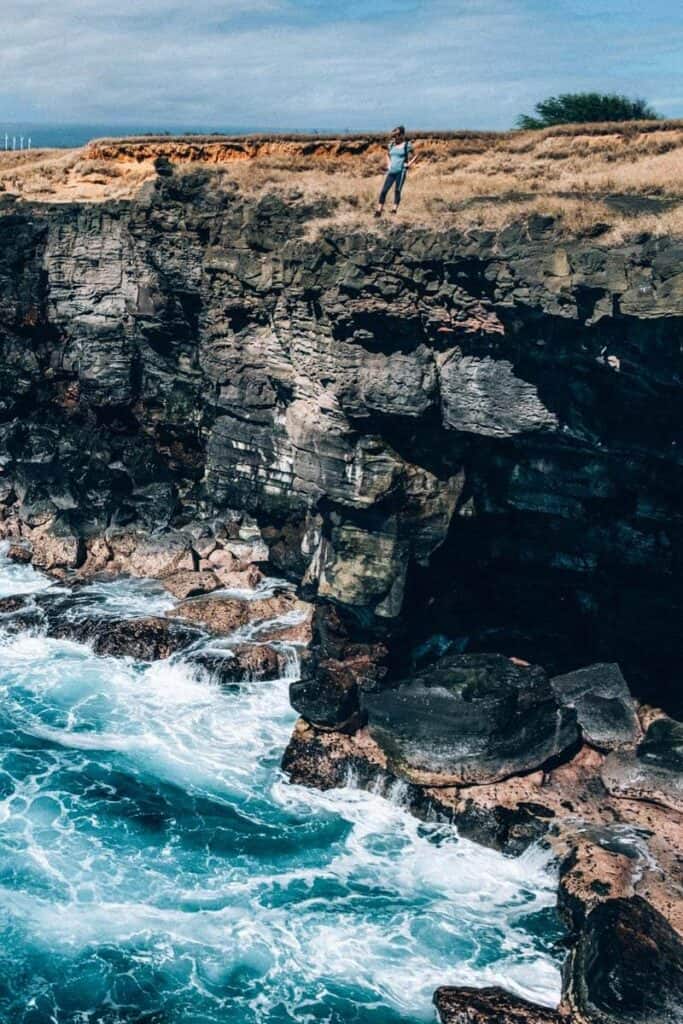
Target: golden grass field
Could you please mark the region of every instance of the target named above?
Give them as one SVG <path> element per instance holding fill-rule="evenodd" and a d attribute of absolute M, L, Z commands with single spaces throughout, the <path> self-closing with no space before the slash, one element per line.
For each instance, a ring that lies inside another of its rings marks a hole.
<path fill-rule="evenodd" d="M 533 212 L 556 215 L 567 234 L 579 234 L 597 230 L 615 244 L 637 234 L 683 234 L 683 120 L 583 126 L 563 126 L 538 132 L 486 133 L 482 132 L 416 133 L 412 136 L 419 163 L 410 171 L 399 216 L 401 222 L 429 226 L 496 229 Z M 310 237 L 329 227 L 383 229 L 372 219 L 372 209 L 383 178 L 385 140 L 379 136 L 256 136 L 239 139 L 209 136 L 176 138 L 168 137 L 97 141 L 80 150 L 41 150 L 19 153 L 0 153 L 0 190 L 27 200 L 47 202 L 95 202 L 132 197 L 155 174 L 154 157 L 167 155 L 182 174 L 202 165 L 214 177 L 217 188 L 231 181 L 251 197 L 275 191 L 293 203 L 325 196 L 333 199 L 331 214 L 310 222 Z"/>

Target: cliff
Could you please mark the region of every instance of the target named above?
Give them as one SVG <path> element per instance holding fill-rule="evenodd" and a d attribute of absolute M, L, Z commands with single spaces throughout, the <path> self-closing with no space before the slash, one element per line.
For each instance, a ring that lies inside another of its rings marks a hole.
<path fill-rule="evenodd" d="M 219 516 L 227 508 L 250 512 L 267 530 L 274 565 L 301 583 L 308 595 L 337 607 L 357 631 L 391 637 L 397 664 L 437 633 L 467 650 L 501 650 L 561 671 L 598 658 L 618 658 L 640 698 L 677 708 L 680 611 L 680 319 L 683 312 L 682 243 L 665 237 L 606 248 L 593 238 L 559 239 L 554 220 L 535 216 L 496 233 L 393 228 L 377 234 L 325 232 L 319 240 L 306 240 L 306 225 L 320 210 L 303 199 L 266 196 L 256 203 L 198 173 L 157 178 L 132 202 L 56 206 L 7 202 L 2 212 L 2 496 L 5 510 L 32 526 L 48 522 L 86 542 L 114 524 L 181 528 L 193 518 Z"/>
<path fill-rule="evenodd" d="M 576 235 L 554 214 L 530 213 L 496 230 L 408 224 L 359 230 L 324 222 L 334 204 L 296 189 L 254 195 L 200 167 L 179 174 L 163 160 L 135 196 L 117 201 L 40 203 L 4 198 L 0 207 L 0 534 L 30 543 L 38 562 L 54 572 L 126 566 L 122 537 L 151 537 L 181 553 L 173 564 L 191 572 L 212 570 L 200 539 L 230 523 L 243 523 L 250 557 L 294 581 L 314 607 L 312 647 L 291 701 L 303 717 L 288 757 L 292 773 L 322 785 L 338 782 L 337 765 L 412 782 L 416 807 L 435 806 L 479 837 L 515 852 L 543 832 L 534 810 L 520 833 L 519 807 L 538 807 L 544 767 L 558 793 L 551 815 L 560 814 L 567 786 L 575 785 L 591 808 L 597 777 L 609 793 L 594 818 L 616 813 L 614 799 L 637 800 L 635 746 L 650 737 L 646 703 L 681 715 L 681 329 L 683 322 L 683 240 L 643 232 L 617 244 L 593 225 Z M 620 679 L 600 677 L 598 699 L 610 703 L 624 730 L 616 736 L 580 710 L 593 685 L 556 681 L 595 661 L 620 663 L 639 712 Z M 466 714 L 467 742 L 488 742 L 493 722 L 501 725 L 505 743 L 473 770 L 451 754 Z M 573 961 L 604 943 L 609 921 L 591 939 L 583 904 L 569 884 L 566 901 L 582 939 Z M 637 929 L 641 892 L 619 887 L 619 927 Z M 667 956 L 681 956 L 670 924 L 656 920 Z M 513 775 L 530 778 L 521 796 L 495 790 Z M 662 771 L 667 771 L 678 741 L 667 733 Z M 657 815 L 636 827 L 667 831 Z M 462 786 L 480 785 L 479 798 L 462 797 Z M 432 689 L 443 673 L 438 715 Z M 658 802 L 677 814 L 678 795 Z M 663 914 L 668 895 L 650 899 Z"/>

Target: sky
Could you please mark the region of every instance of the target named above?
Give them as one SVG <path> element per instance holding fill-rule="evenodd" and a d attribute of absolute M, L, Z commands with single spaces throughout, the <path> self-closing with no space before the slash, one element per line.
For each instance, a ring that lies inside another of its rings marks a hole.
<path fill-rule="evenodd" d="M 542 98 L 562 92 L 598 90 L 645 98 L 666 117 L 683 117 L 683 7 L 681 0 L 453 0 L 184 0 L 2 0 L 3 41 L 0 59 L 0 122 L 17 122 L 168 126 L 323 131 L 384 129 L 400 121 L 412 129 L 506 129 Z"/>

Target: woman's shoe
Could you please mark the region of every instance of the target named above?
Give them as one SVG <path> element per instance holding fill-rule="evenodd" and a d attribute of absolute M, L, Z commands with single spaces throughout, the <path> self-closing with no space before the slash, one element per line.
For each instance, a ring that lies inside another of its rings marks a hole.
<path fill-rule="evenodd" d="M 376 218 L 380 218 L 383 212 L 382 208 L 376 208 L 374 212 L 374 217 Z"/>
<path fill-rule="evenodd" d="M 394 207 L 391 211 L 392 215 L 396 215 L 398 212 L 398 207 Z"/>

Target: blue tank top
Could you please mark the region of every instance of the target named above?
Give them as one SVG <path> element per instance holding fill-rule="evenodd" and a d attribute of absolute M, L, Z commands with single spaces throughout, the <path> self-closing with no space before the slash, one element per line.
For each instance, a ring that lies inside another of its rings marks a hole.
<path fill-rule="evenodd" d="M 389 173 L 399 173 L 403 171 L 411 153 L 412 147 L 410 143 L 406 140 L 397 144 L 390 144 L 388 148 L 389 156 L 390 160 Z"/>

